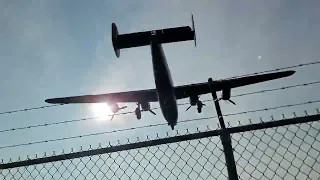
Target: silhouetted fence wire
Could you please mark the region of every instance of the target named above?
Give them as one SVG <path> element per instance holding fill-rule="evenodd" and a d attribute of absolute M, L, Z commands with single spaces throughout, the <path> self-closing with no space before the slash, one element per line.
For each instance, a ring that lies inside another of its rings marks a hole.
<path fill-rule="evenodd" d="M 91 148 L 66 154 L 45 156 L 40 158 L 36 157 L 28 160 L 4 162 L 0 163 L 0 179 L 227 179 L 227 173 L 224 156 L 220 140 L 217 136 L 223 133 L 221 129 L 212 130 L 209 126 L 203 130 L 198 129 L 188 130 L 184 133 L 175 131 L 178 134 L 161 137 L 157 136 L 152 137 L 148 136 L 144 140 L 140 139 L 130 140 L 126 142 L 105 147 Z M 284 116 L 282 120 L 263 121 L 257 124 L 250 122 L 246 125 L 240 120 L 238 125 L 227 129 L 232 134 L 232 140 L 239 179 L 320 179 L 320 138 L 319 134 L 320 128 L 320 114 L 318 110 L 316 114 L 299 117 L 295 117 L 288 119 Z"/>
<path fill-rule="evenodd" d="M 295 68 L 303 67 L 305 66 L 316 65 L 320 64 L 320 61 L 315 61 L 317 62 L 302 63 L 297 65 L 289 66 L 281 68 L 277 68 L 275 69 L 269 70 L 253 73 L 246 74 L 238 76 L 235 76 L 223 79 L 216 80 L 216 81 L 230 79 L 242 77 L 256 75 L 264 73 L 268 73 L 277 71 L 290 69 Z M 37 107 L 33 107 L 21 109 L 8 111 L 0 112 L 0 115 L 10 114 L 14 113 L 23 112 L 27 112 L 33 110 L 38 110 L 53 107 L 65 105 L 66 104 L 54 104 L 52 105 L 46 105 Z"/>
<path fill-rule="evenodd" d="M 36 144 L 40 144 L 66 140 L 77 139 L 87 137 L 102 135 L 118 132 L 120 132 L 139 129 L 153 127 L 167 125 L 167 123 L 160 123 L 162 124 L 157 124 L 147 125 L 129 128 L 116 130 L 100 132 L 79 135 L 75 136 L 71 136 L 53 139 L 49 139 L 40 141 L 29 142 L 25 143 L 17 144 L 12 145 L 0 146 L 0 150 L 2 149 L 9 148 L 13 148 L 23 146 L 28 146 Z M 289 104 L 277 106 L 266 108 L 251 110 L 244 111 L 233 113 L 224 114 L 223 116 L 232 116 L 251 113 L 260 112 L 278 109 L 303 105 L 318 103 L 320 102 L 320 100 L 312 100 L 314 101 L 309 101 L 292 104 Z M 189 122 L 193 122 L 212 119 L 219 117 L 216 115 L 217 116 L 212 116 L 182 120 L 178 121 L 178 124 Z M 79 119 L 82 120 L 88 120 L 93 118 L 82 118 L 84 119 Z M 11 129 L 7 131 L 14 131 Z M 38 126 L 36 127 L 41 127 L 42 125 Z M 5 131 L 0 131 L 0 133 L 3 132 Z M 71 120 L 74 121 L 76 120 Z"/>

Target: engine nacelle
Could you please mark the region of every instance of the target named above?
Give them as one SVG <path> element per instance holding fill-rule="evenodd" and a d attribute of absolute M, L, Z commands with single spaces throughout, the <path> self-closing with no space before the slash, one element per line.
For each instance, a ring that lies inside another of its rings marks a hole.
<path fill-rule="evenodd" d="M 195 106 L 199 100 L 199 97 L 197 96 L 190 96 L 189 101 L 191 106 Z"/>
<path fill-rule="evenodd" d="M 231 96 L 231 89 L 223 89 L 222 92 L 222 97 L 220 97 L 224 100 L 229 100 Z"/>
<path fill-rule="evenodd" d="M 141 107 L 143 111 L 148 111 L 152 108 L 151 107 L 149 102 L 143 102 L 142 104 L 141 102 Z"/>
<path fill-rule="evenodd" d="M 109 105 L 110 108 L 113 113 L 117 113 L 118 112 L 120 108 L 119 108 L 118 104 L 114 103 L 116 104 Z"/>

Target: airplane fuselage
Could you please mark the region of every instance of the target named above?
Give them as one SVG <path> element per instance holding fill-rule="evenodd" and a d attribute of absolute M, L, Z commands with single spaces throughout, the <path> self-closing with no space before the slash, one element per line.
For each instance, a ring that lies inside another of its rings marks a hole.
<path fill-rule="evenodd" d="M 161 43 L 158 42 L 156 36 L 153 36 L 152 40 L 151 41 L 151 51 L 153 68 L 155 84 L 157 93 L 158 99 L 162 113 L 168 124 L 173 129 L 174 127 L 177 123 L 178 116 L 178 112 L 177 103 L 174 91 L 174 86 L 171 75 L 163 49 Z"/>

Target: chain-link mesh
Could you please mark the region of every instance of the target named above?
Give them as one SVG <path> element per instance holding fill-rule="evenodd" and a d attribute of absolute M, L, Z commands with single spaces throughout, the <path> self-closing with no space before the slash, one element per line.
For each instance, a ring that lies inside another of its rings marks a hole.
<path fill-rule="evenodd" d="M 64 160 L 14 168 L 0 170 L 0 179 L 81 179 L 149 179 L 228 179 L 226 164 L 221 142 L 218 136 L 209 137 L 134 149 Z M 298 124 L 232 134 L 232 140 L 239 179 L 320 179 L 320 137 L 319 135 L 320 125 L 318 121 L 301 124 Z"/>
<path fill-rule="evenodd" d="M 316 180 L 320 179 L 320 158 L 319 154 L 320 150 L 320 138 L 319 134 L 320 126 L 319 122 L 313 122 L 311 123 L 307 123 L 266 129 L 234 134 L 232 135 L 233 139 L 233 146 L 235 150 L 235 157 L 239 176 L 243 179 L 302 179 L 306 180 L 309 179 Z"/>
<path fill-rule="evenodd" d="M 226 173 L 220 173 L 225 167 L 225 163 L 220 141 L 218 137 L 212 137 L 195 140 L 149 147 L 92 156 L 74 159 L 42 164 L 4 170 L 0 174 L 0 178 L 7 179 L 113 179 L 182 179 L 207 179 L 210 177 L 221 178 Z"/>

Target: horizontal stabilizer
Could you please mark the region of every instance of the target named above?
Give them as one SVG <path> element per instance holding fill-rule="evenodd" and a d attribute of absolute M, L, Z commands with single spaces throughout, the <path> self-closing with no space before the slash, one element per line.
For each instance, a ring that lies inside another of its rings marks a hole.
<path fill-rule="evenodd" d="M 160 29 L 152 31 L 148 31 L 132 33 L 123 34 L 119 34 L 117 27 L 115 23 L 112 23 L 112 41 L 113 47 L 117 57 L 121 56 L 120 55 L 120 49 L 130 48 L 143 46 L 150 45 L 151 43 L 151 39 L 152 35 L 156 35 L 158 40 L 162 43 L 171 43 L 176 42 L 193 40 L 196 41 L 195 28 L 194 23 L 193 14 L 192 16 L 192 28 L 188 26 L 175 27 L 173 28 Z"/>

